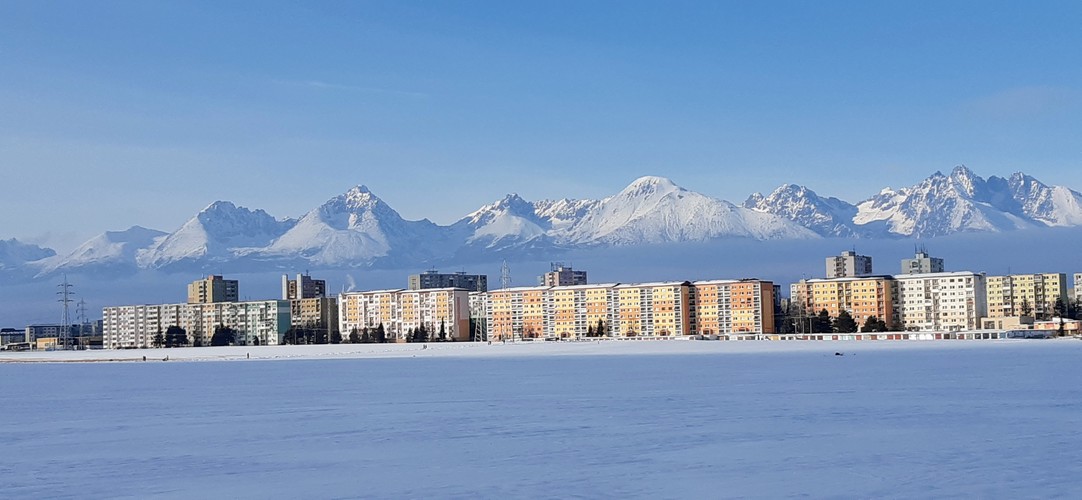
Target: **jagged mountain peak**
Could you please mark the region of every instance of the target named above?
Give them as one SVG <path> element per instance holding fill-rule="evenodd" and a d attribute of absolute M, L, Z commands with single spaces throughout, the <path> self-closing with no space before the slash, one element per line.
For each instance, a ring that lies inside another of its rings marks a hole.
<path fill-rule="evenodd" d="M 118 270 L 162 269 L 184 271 L 230 268 L 261 269 L 302 265 L 341 267 L 442 264 L 501 256 L 545 259 L 567 250 L 597 246 L 691 242 L 725 238 L 790 239 L 825 237 L 932 237 L 964 232 L 993 232 L 1043 226 L 1082 226 L 1082 195 L 1065 187 L 1045 184 L 1022 172 L 984 179 L 963 165 L 944 173 L 938 171 L 909 187 L 886 188 L 856 206 L 836 198 L 821 196 L 805 185 L 784 182 L 768 194 L 754 193 L 739 206 L 679 186 L 664 176 L 642 176 L 615 194 L 601 199 L 560 199 L 531 202 L 513 193 L 477 209 L 450 226 L 439 226 L 427 220 L 408 221 L 361 183 L 306 213 L 300 220 L 278 220 L 261 210 L 252 210 L 224 200 L 209 204 L 170 235 L 140 226 L 101 234 L 70 255 L 48 257 L 29 263 L 22 256 L 13 264 L 23 270 L 5 274 L 29 276 L 40 270 Z M 0 240 L 0 260 L 12 242 Z"/>
<path fill-rule="evenodd" d="M 468 220 L 471 225 L 478 225 L 490 222 L 492 219 L 501 215 L 512 215 L 533 220 L 537 219 L 535 205 L 525 200 L 515 193 L 512 193 L 497 201 L 483 206 L 477 210 L 467 215 L 463 220 Z"/>
<path fill-rule="evenodd" d="M 755 193 L 744 202 L 744 208 L 776 215 L 794 222 L 813 231 L 822 236 L 850 236 L 854 234 L 852 219 L 856 212 L 856 207 L 836 198 L 824 198 L 805 186 L 790 183 L 781 185 L 765 197 L 760 193 Z"/>

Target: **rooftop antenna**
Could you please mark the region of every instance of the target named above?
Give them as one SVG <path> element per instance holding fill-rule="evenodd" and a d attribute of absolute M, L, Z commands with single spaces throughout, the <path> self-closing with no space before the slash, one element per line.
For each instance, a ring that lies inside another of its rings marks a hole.
<path fill-rule="evenodd" d="M 501 277 L 500 281 L 501 285 L 501 289 L 508 289 L 511 285 L 511 279 L 510 268 L 506 260 L 504 260 L 501 267 Z"/>
<path fill-rule="evenodd" d="M 63 343 L 63 349 L 67 349 L 70 335 L 70 317 L 69 304 L 74 301 L 71 298 L 73 285 L 69 283 L 64 272 L 62 284 L 56 286 L 61 289 L 56 293 L 62 297 L 58 301 L 62 303 L 62 321 L 60 334 L 59 336 Z"/>

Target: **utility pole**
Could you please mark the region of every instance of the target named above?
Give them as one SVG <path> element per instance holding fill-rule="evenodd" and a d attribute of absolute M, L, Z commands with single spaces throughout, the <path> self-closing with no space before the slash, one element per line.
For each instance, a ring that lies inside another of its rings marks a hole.
<path fill-rule="evenodd" d="M 63 349 L 69 349 L 70 331 L 70 315 L 69 306 L 73 299 L 71 299 L 73 285 L 67 282 L 66 272 L 63 276 L 63 283 L 57 286 L 61 289 L 56 293 L 62 297 L 57 301 L 62 303 L 62 319 L 61 330 L 59 333 L 59 340 L 63 342 Z"/>

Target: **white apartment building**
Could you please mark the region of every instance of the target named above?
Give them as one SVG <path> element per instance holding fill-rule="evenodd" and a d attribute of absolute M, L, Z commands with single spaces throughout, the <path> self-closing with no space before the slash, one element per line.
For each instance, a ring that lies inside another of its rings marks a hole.
<path fill-rule="evenodd" d="M 899 318 L 904 328 L 909 331 L 952 331 L 979 329 L 980 318 L 987 315 L 986 290 L 985 275 L 971 272 L 946 272 L 942 273 L 904 274 L 895 276 L 898 288 L 897 310 Z"/>
<path fill-rule="evenodd" d="M 103 308 L 103 347 L 109 349 L 153 347 L 154 340 L 159 332 L 164 335 L 170 326 L 179 326 L 186 331 L 190 344 L 198 340 L 204 345 L 209 345 L 215 328 L 220 325 L 236 330 L 239 343 L 246 345 L 278 345 L 281 337 L 290 327 L 290 301 L 270 300 L 266 301 L 114 306 Z"/>
<path fill-rule="evenodd" d="M 355 330 L 372 329 L 381 324 L 389 341 L 405 340 L 407 333 L 423 326 L 434 339 L 442 324 L 448 340 L 469 340 L 470 291 L 459 288 L 442 288 L 412 290 L 395 289 L 371 291 L 347 292 L 339 295 L 339 326 L 341 334 L 346 335 Z"/>

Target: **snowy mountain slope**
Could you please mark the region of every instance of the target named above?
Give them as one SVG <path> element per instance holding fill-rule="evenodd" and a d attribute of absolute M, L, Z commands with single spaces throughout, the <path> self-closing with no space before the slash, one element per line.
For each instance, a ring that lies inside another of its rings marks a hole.
<path fill-rule="evenodd" d="M 55 250 L 21 242 L 14 238 L 7 240 L 0 240 L 0 271 L 21 269 L 28 263 L 52 257 L 56 255 Z"/>
<path fill-rule="evenodd" d="M 600 205 L 601 200 L 581 199 L 575 200 L 566 198 L 557 200 L 542 200 L 534 203 L 535 214 L 542 220 L 547 222 L 550 229 L 558 231 L 567 230 Z"/>
<path fill-rule="evenodd" d="M 484 248 L 490 250 L 505 250 L 527 244 L 538 244 L 549 239 L 547 231 L 551 226 L 549 222 L 540 218 L 536 213 L 535 206 L 515 194 L 511 194 L 498 201 L 484 206 L 468 215 L 453 225 L 451 231 L 464 232 L 464 245 Z"/>
<path fill-rule="evenodd" d="M 999 232 L 1035 227 L 1034 223 L 1025 217 L 1003 210 L 1010 207 L 1009 199 L 996 190 L 990 189 L 985 181 L 964 167 L 956 167 L 948 177 L 937 172 L 917 185 L 899 190 L 885 189 L 877 195 L 858 204 L 858 211 L 853 220 L 855 224 L 862 226 L 882 222 L 890 234 L 905 236 L 928 237 L 942 236 L 962 232 Z"/>
<path fill-rule="evenodd" d="M 197 267 L 219 262 L 227 262 L 248 253 L 248 249 L 265 247 L 282 235 L 295 224 L 295 220 L 278 220 L 261 210 L 250 210 L 225 201 L 217 201 L 206 207 L 176 231 L 164 238 L 156 245 L 138 256 L 138 263 L 141 268 Z"/>
<path fill-rule="evenodd" d="M 444 250 L 441 244 L 446 238 L 440 227 L 427 220 L 408 221 L 370 191 L 366 186 L 360 185 L 330 200 L 303 216 L 295 225 L 265 248 L 253 254 L 263 258 L 299 260 L 318 265 L 351 267 L 370 264 L 376 260 L 414 259 L 423 260 Z"/>
<path fill-rule="evenodd" d="M 681 188 L 667 178 L 647 176 L 636 180 L 618 194 L 603 200 L 589 211 L 582 219 L 557 237 L 559 241 L 571 244 L 597 244 L 628 245 L 671 242 L 698 241 L 722 237 L 733 237 L 763 239 L 802 238 L 817 237 L 811 231 L 779 217 L 746 209 Z"/>
<path fill-rule="evenodd" d="M 137 270 L 137 258 L 139 254 L 159 243 L 168 233 L 138 226 L 134 226 L 126 230 L 114 232 L 106 232 L 88 241 L 66 256 L 57 256 L 37 262 L 39 278 L 62 272 L 129 272 Z"/>
<path fill-rule="evenodd" d="M 1063 186 L 1047 186 L 1031 176 L 1018 172 L 1005 181 L 1009 191 L 1014 200 L 1020 205 L 1021 210 L 1026 216 L 1050 226 L 1075 226 L 1082 225 L 1082 194 Z"/>
<path fill-rule="evenodd" d="M 845 237 L 857 235 L 853 225 L 853 218 L 858 211 L 854 205 L 836 198 L 822 198 L 809 188 L 792 184 L 784 184 L 765 197 L 759 193 L 754 193 L 744 202 L 743 207 L 760 212 L 774 214 L 794 222 L 813 231 L 822 236 L 833 237 Z"/>

